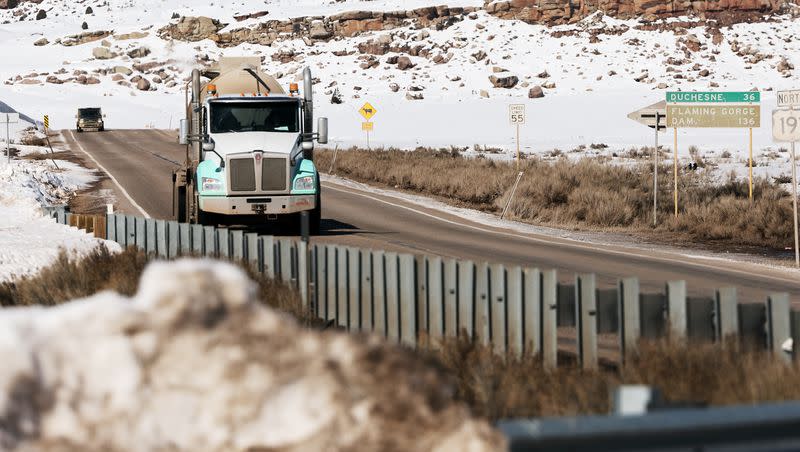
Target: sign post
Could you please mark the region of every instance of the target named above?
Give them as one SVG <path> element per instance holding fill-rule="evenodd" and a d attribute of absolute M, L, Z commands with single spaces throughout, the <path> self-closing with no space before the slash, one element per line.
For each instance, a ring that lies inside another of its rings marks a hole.
<path fill-rule="evenodd" d="M 10 124 L 19 122 L 19 113 L 0 113 L 0 124 L 5 122 L 6 126 L 6 148 L 7 160 L 10 164 L 11 157 L 10 150 Z"/>
<path fill-rule="evenodd" d="M 662 120 L 666 119 L 666 102 L 662 101 L 629 114 L 628 118 L 654 129 L 655 133 L 654 162 L 653 206 L 653 221 L 654 227 L 657 226 L 658 171 L 658 154 L 659 146 L 658 133 L 666 130 L 666 127 L 662 124 Z"/>
<path fill-rule="evenodd" d="M 377 114 L 377 109 L 375 109 L 368 101 L 359 109 L 359 112 L 366 121 L 362 123 L 362 131 L 366 132 L 367 148 L 370 149 L 369 136 L 370 132 L 374 130 L 374 123 L 369 121 Z"/>
<path fill-rule="evenodd" d="M 795 261 L 796 266 L 800 268 L 800 241 L 798 237 L 798 216 L 797 185 L 796 162 L 796 142 L 800 140 L 800 111 L 794 109 L 796 106 L 800 106 L 800 91 L 787 91 L 778 93 L 778 107 L 783 107 L 785 108 L 773 110 L 773 139 L 777 142 L 791 142 L 792 170 L 793 223 L 794 235 Z"/>
<path fill-rule="evenodd" d="M 526 118 L 525 104 L 513 104 L 509 106 L 509 120 L 512 126 L 516 126 L 516 155 L 517 171 L 520 167 L 520 126 L 525 124 Z"/>
<path fill-rule="evenodd" d="M 675 139 L 674 144 L 675 160 L 674 165 L 675 215 L 678 216 L 678 205 L 677 128 L 750 128 L 750 199 L 752 200 L 753 181 L 752 176 L 752 129 L 760 126 L 760 105 L 753 105 L 760 103 L 760 92 L 751 91 L 749 92 L 668 92 L 666 96 L 667 110 L 667 126 L 674 128 Z"/>

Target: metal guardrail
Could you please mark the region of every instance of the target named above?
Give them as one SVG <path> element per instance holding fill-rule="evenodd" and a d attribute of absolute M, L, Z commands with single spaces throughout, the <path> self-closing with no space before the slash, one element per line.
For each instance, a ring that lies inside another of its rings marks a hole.
<path fill-rule="evenodd" d="M 660 411 L 639 416 L 587 416 L 583 417 L 500 421 L 497 426 L 508 438 L 511 452 L 522 451 L 624 451 L 793 451 L 800 450 L 800 401 L 787 403 L 695 409 L 680 409 Z"/>
<path fill-rule="evenodd" d="M 206 256 L 250 262 L 257 271 L 297 287 L 307 308 L 321 318 L 348 330 L 372 331 L 400 343 L 415 347 L 423 337 L 434 340 L 466 334 L 502 354 L 538 354 L 549 369 L 557 367 L 559 356 L 559 328 L 572 328 L 577 333 L 574 346 L 579 363 L 586 369 L 598 368 L 601 351 L 614 354 L 614 360 L 622 360 L 628 351 L 635 350 L 641 338 L 673 337 L 717 342 L 731 335 L 772 351 L 783 360 L 792 357 L 783 350 L 785 342 L 800 333 L 800 313 L 791 309 L 788 294 L 774 293 L 763 303 L 739 303 L 734 286 L 719 289 L 714 298 L 687 297 L 685 281 L 669 281 L 663 293 L 641 293 L 637 278 L 623 278 L 615 288 L 597 289 L 594 274 L 577 274 L 574 284 L 559 284 L 557 271 L 389 252 L 334 245 L 317 245 L 237 230 L 120 215 L 107 215 L 105 237 L 124 246 L 134 246 L 165 259 L 186 255 Z M 56 209 L 52 214 L 62 224 L 76 224 L 75 215 Z M 598 348 L 598 336 L 604 334 L 612 336 L 611 347 Z"/>

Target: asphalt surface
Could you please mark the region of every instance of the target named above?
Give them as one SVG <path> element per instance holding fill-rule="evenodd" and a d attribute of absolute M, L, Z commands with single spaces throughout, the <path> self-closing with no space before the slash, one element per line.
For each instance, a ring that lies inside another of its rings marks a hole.
<path fill-rule="evenodd" d="M 792 270 L 717 258 L 687 257 L 687 251 L 672 249 L 647 249 L 633 246 L 601 245 L 536 234 L 527 234 L 486 226 L 396 197 L 378 194 L 373 190 L 332 182 L 323 182 L 323 234 L 314 241 L 339 243 L 366 248 L 377 248 L 534 267 L 559 269 L 562 281 L 573 281 L 575 273 L 597 273 L 600 286 L 612 285 L 621 277 L 638 276 L 643 290 L 662 290 L 667 280 L 686 280 L 691 296 L 713 296 L 715 289 L 724 286 L 737 286 L 741 300 L 763 302 L 770 292 L 789 292 L 795 302 L 800 301 L 800 274 Z M 122 193 L 117 197 L 129 200 L 120 204 L 119 209 L 158 218 L 172 218 L 171 172 L 185 157 L 185 147 L 178 145 L 174 136 L 167 132 L 151 130 L 121 130 L 92 133 L 62 132 L 66 143 L 75 153 L 86 153 L 115 180 Z"/>

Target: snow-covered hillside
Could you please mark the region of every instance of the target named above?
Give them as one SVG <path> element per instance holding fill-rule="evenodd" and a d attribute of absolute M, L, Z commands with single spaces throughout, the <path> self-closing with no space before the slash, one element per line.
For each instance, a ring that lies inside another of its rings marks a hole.
<path fill-rule="evenodd" d="M 663 99 L 666 90 L 762 90 L 762 127 L 754 132 L 756 152 L 775 153 L 769 128 L 776 90 L 795 88 L 798 81 L 792 68 L 800 63 L 800 21 L 784 15 L 762 23 L 743 23 L 720 29 L 690 18 L 670 19 L 656 25 L 595 15 L 574 24 L 552 27 L 498 19 L 481 10 L 441 30 L 409 26 L 323 42 L 284 37 L 267 46 L 247 43 L 224 49 L 208 39 L 194 43 L 159 39 L 157 30 L 185 15 L 213 17 L 228 25 L 219 32 L 256 26 L 260 21 L 314 15 L 324 16 L 354 10 L 392 11 L 436 4 L 430 0 L 313 2 L 309 0 L 245 0 L 222 6 L 207 2 L 143 0 L 115 0 L 79 3 L 62 0 L 45 0 L 40 4 L 22 4 L 28 14 L 22 21 L 12 10 L 1 10 L 0 52 L 8 56 L 0 70 L 0 100 L 26 105 L 38 115 L 50 114 L 56 128 L 74 128 L 74 110 L 80 106 L 103 106 L 110 128 L 175 127 L 183 109 L 185 79 L 199 58 L 217 59 L 220 55 L 264 55 L 265 65 L 285 85 L 295 80 L 304 66 L 310 66 L 321 82 L 315 86 L 320 114 L 330 117 L 334 144 L 365 144 L 358 108 L 367 100 L 378 109 L 371 144 L 401 146 L 486 145 L 512 149 L 514 130 L 507 122 L 508 103 L 526 103 L 529 119 L 522 131 L 523 149 L 528 152 L 570 151 L 581 145 L 607 144 L 609 153 L 652 144 L 651 131 L 627 119 L 626 113 Z M 720 153 L 730 151 L 735 168 L 746 155 L 747 130 L 681 130 L 679 152 L 688 158 L 689 145 Z M 424 56 L 409 56 L 414 67 L 404 70 L 386 61 L 401 54 L 368 55 L 369 41 L 387 43 L 393 48 L 422 47 Z M 105 39 L 68 47 L 55 42 L 80 33 L 84 20 L 88 31 L 113 31 Z M 520 79 L 511 89 L 494 87 L 489 77 L 501 69 Z M 452 6 L 482 7 L 483 1 L 449 1 Z M 530 88 L 543 85 L 544 98 L 529 99 Z M 238 22 L 234 17 L 267 11 L 267 15 Z M 137 89 L 138 77 L 147 79 L 148 91 Z M 342 104 L 330 103 L 334 89 L 340 92 Z M 34 20 L 39 9 L 46 11 L 46 19 Z M 33 45 L 44 37 L 47 45 Z M 774 162 L 787 161 L 783 153 Z M 82 77 L 81 84 L 68 80 Z"/>

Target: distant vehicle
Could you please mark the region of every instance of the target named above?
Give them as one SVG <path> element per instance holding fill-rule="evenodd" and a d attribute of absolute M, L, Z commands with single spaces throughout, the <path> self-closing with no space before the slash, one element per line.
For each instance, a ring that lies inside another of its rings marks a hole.
<path fill-rule="evenodd" d="M 96 130 L 101 132 L 104 131 L 104 122 L 103 118 L 105 117 L 100 108 L 79 108 L 76 117 L 77 121 L 76 128 L 79 133 L 85 130 L 90 129 Z"/>

